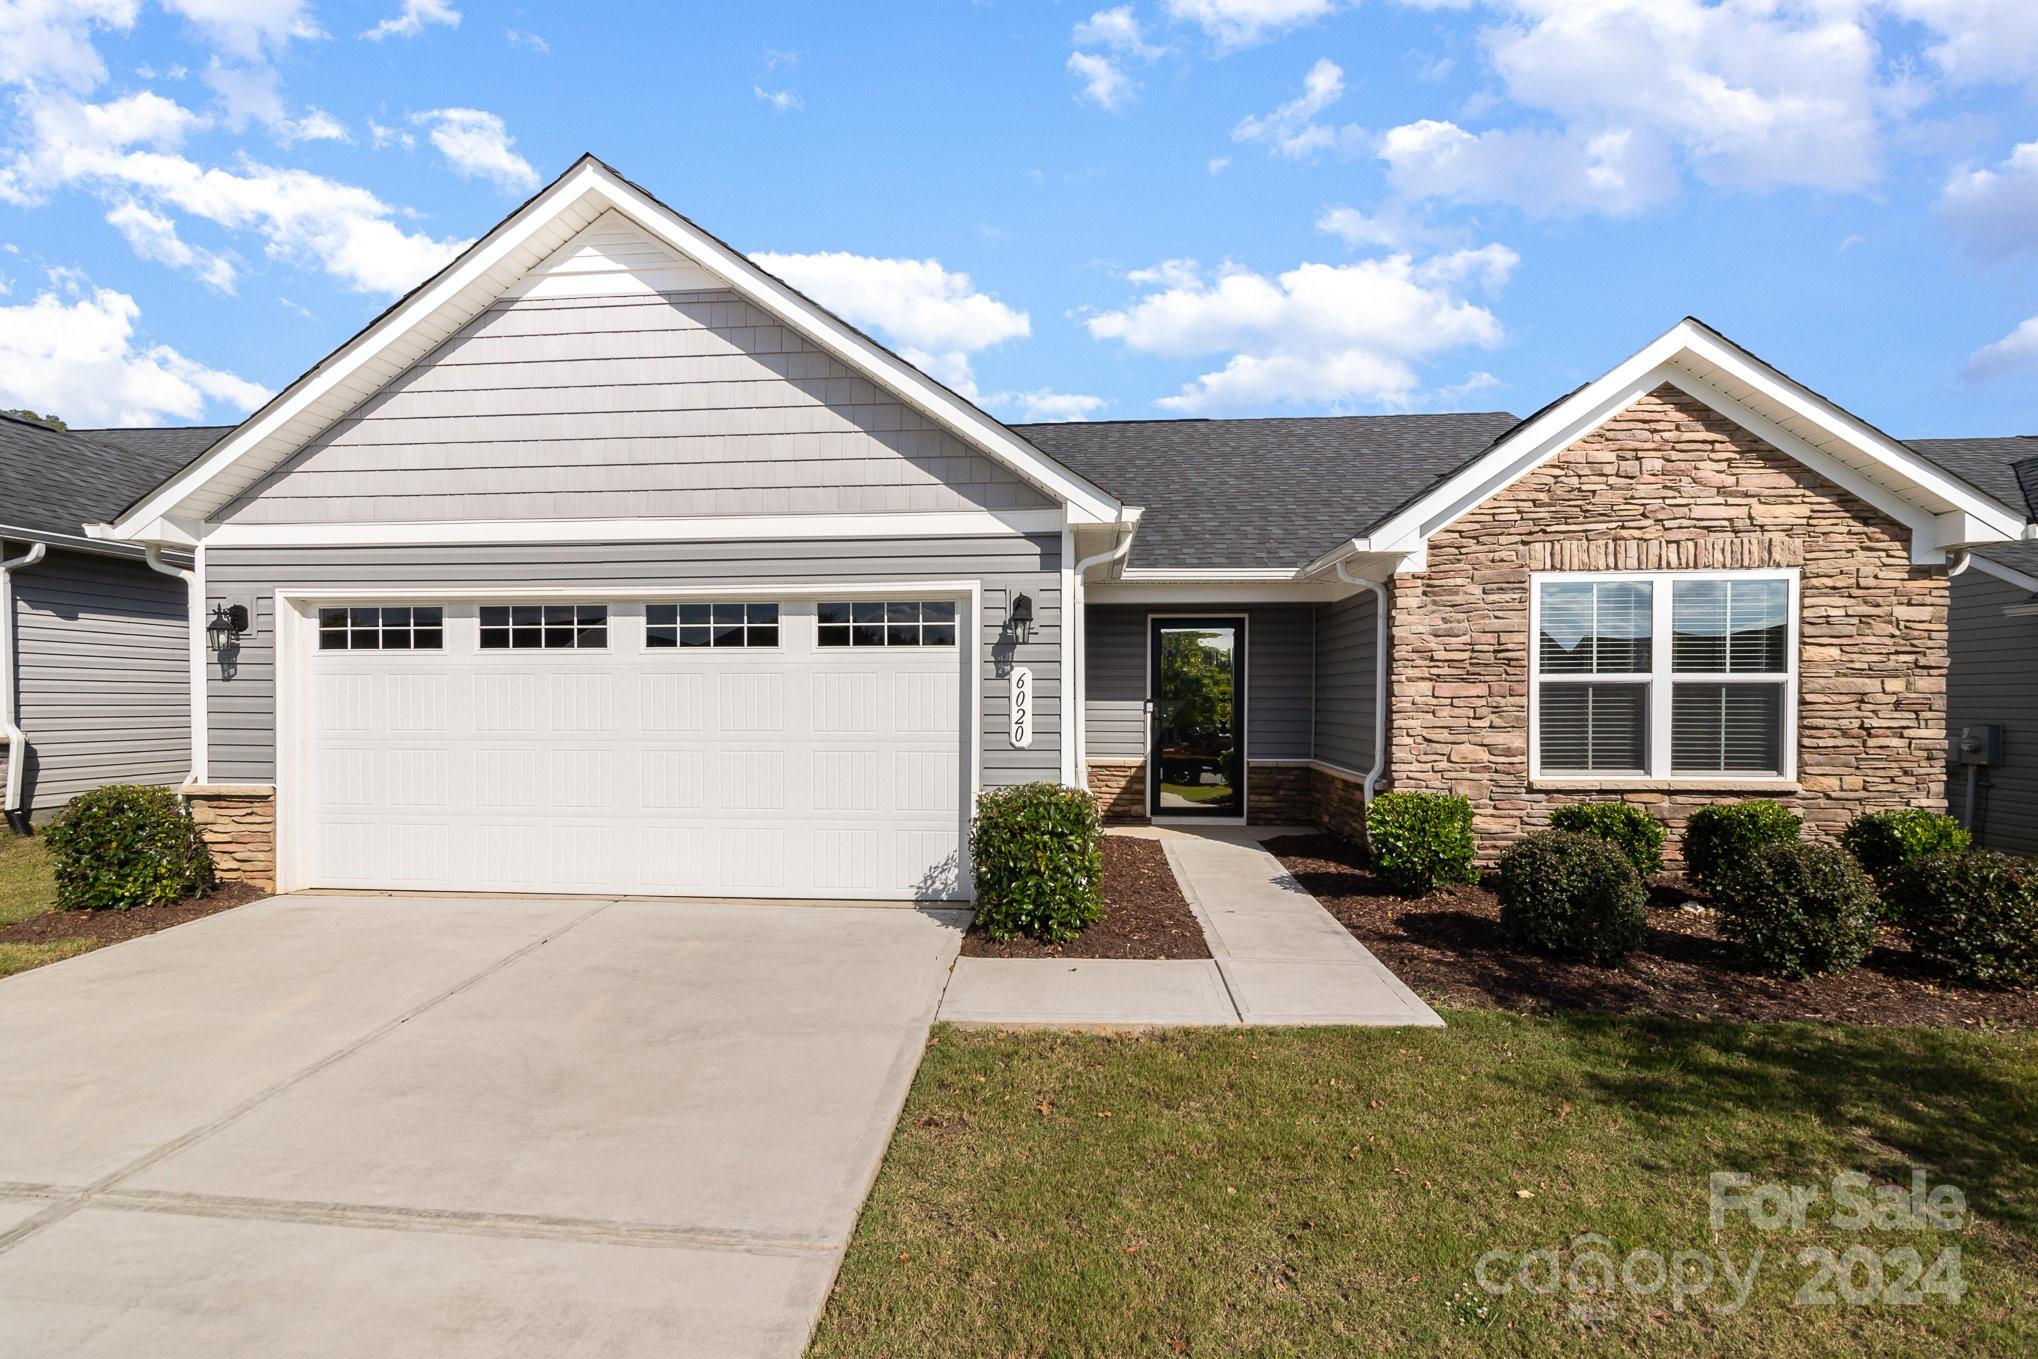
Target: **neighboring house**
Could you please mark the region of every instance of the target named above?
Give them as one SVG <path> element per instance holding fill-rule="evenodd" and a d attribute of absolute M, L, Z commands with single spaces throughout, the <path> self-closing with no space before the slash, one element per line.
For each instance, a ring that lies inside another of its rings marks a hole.
<path fill-rule="evenodd" d="M 38 422 L 0 415 L 0 734 L 7 820 L 16 830 L 55 814 L 75 794 L 109 783 L 181 784 L 189 771 L 191 637 L 184 581 L 149 567 L 140 546 L 87 538 L 84 525 L 104 520 L 185 463 L 224 430 L 57 430 Z M 164 564 L 189 566 L 188 555 Z"/>
<path fill-rule="evenodd" d="M 1490 850 L 1568 798 L 1628 797 L 1671 819 L 1713 797 L 1777 795 L 1829 830 L 1863 807 L 1943 804 L 1949 562 L 2023 535 L 2026 514 L 1825 402 L 1693 321 L 1525 422 L 1505 414 L 1007 427 L 588 157 L 98 534 L 194 552 L 208 618 L 239 605 L 249 626 L 201 669 L 189 794 L 230 873 L 300 887 L 897 898 L 968 896 L 967 815 L 978 790 L 1037 779 L 1090 783 L 1116 815 L 1357 824 L 1369 785 L 1468 793 Z"/>
<path fill-rule="evenodd" d="M 2001 763 L 1972 771 L 1957 770 L 1947 790 L 1950 811 L 1971 821 L 1978 841 L 1987 848 L 2038 856 L 2038 541 L 1980 548 L 1952 585 L 1948 721 L 1953 731 L 1983 723 L 2001 727 Z M 2038 520 L 2038 435 L 2002 438 L 1910 440 L 1910 445 L 2002 501 L 2025 504 Z"/>

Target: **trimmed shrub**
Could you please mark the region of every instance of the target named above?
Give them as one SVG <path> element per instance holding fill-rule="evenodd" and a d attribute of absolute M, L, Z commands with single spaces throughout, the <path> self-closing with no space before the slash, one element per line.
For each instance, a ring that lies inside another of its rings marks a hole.
<path fill-rule="evenodd" d="M 1895 869 L 1910 862 L 1938 853 L 1964 853 L 1971 845 L 1972 836 L 1954 818 L 1917 807 L 1864 813 L 1854 818 L 1840 835 L 1840 843 L 1879 884 Z"/>
<path fill-rule="evenodd" d="M 1570 804 L 1559 807 L 1552 813 L 1551 824 L 1555 829 L 1597 836 L 1619 847 L 1644 881 L 1663 871 L 1664 826 L 1639 807 L 1618 801 Z"/>
<path fill-rule="evenodd" d="M 1704 890 L 1715 893 L 1723 886 L 1723 878 L 1765 844 L 1798 842 L 1802 827 L 1801 817 L 1780 803 L 1755 800 L 1700 807 L 1688 816 L 1681 840 L 1688 875 Z"/>
<path fill-rule="evenodd" d="M 1369 852 L 1375 873 L 1390 890 L 1407 896 L 1422 896 L 1447 883 L 1477 882 L 1472 806 L 1464 796 L 1416 792 L 1389 792 L 1376 795 L 1366 812 L 1366 824 Z"/>
<path fill-rule="evenodd" d="M 1903 928 L 1918 953 L 1964 980 L 1987 985 L 2024 985 L 2038 983 L 2038 863 L 1991 852 L 1941 853 L 1915 860 L 1892 871 L 1889 890 Z"/>
<path fill-rule="evenodd" d="M 1714 898 L 1722 934 L 1736 941 L 1757 968 L 1792 978 L 1850 970 L 1859 963 L 1875 940 L 1881 909 L 1872 884 L 1851 856 L 1836 846 L 1780 840 L 1755 847 L 1746 861 L 1727 873 Z"/>
<path fill-rule="evenodd" d="M 1646 921 L 1646 889 L 1622 847 L 1597 835 L 1556 829 L 1529 835 L 1510 847 L 1499 861 L 1498 888 L 1501 927 L 1513 942 L 1561 956 L 1581 958 L 1604 966 L 1618 963 L 1641 941 Z"/>
<path fill-rule="evenodd" d="M 41 833 L 53 861 L 58 909 L 127 909 L 174 902 L 206 891 L 215 883 L 210 855 L 190 815 L 176 794 L 164 788 L 118 785 L 91 790 L 72 799 L 60 817 Z"/>
<path fill-rule="evenodd" d="M 1103 917 L 1101 813 L 1093 794 L 1049 782 L 1036 782 L 980 794 L 970 833 L 978 921 L 993 940 L 1008 940 L 1024 934 L 1053 944 L 1066 942 Z"/>

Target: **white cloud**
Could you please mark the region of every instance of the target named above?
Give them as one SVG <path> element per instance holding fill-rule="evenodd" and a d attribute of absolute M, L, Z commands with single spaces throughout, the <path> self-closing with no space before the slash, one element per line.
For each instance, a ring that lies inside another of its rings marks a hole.
<path fill-rule="evenodd" d="M 753 91 L 756 98 L 769 104 L 774 111 L 782 113 L 787 112 L 800 111 L 804 109 L 804 101 L 797 91 L 792 89 L 768 90 L 761 85 L 753 84 Z"/>
<path fill-rule="evenodd" d="M 1971 380 L 1985 381 L 2012 376 L 2038 376 L 2038 317 L 2031 317 L 2001 339 L 1979 350 L 1970 357 L 1964 372 Z"/>
<path fill-rule="evenodd" d="M 938 260 L 878 258 L 839 252 L 802 254 L 764 252 L 750 257 L 763 269 L 782 278 L 859 327 L 872 330 L 914 364 L 970 398 L 976 395 L 971 362 L 976 353 L 1031 332 L 1028 315 L 976 289 L 967 273 L 945 269 Z"/>
<path fill-rule="evenodd" d="M 293 40 L 321 39 L 327 36 L 311 16 L 308 0 L 161 0 L 164 8 L 193 22 L 231 55 L 250 61 L 262 59 L 266 53 L 281 49 Z"/>
<path fill-rule="evenodd" d="M 376 42 L 395 35 L 407 38 L 416 36 L 429 24 L 457 27 L 462 16 L 449 0 L 403 0 L 399 13 L 382 20 L 360 36 Z"/>
<path fill-rule="evenodd" d="M 1339 238 L 1352 248 L 1372 247 L 1403 248 L 1429 239 L 1437 233 L 1410 217 L 1403 205 L 1391 203 L 1378 213 L 1370 215 L 1350 206 L 1335 206 L 1322 211 L 1315 224 L 1317 230 Z"/>
<path fill-rule="evenodd" d="M 1247 116 L 1234 127 L 1232 137 L 1235 142 L 1261 142 L 1267 144 L 1271 152 L 1292 159 L 1303 159 L 1333 147 L 1352 145 L 1362 133 L 1354 126 L 1335 127 L 1314 121 L 1317 115 L 1341 99 L 1345 91 L 1342 68 L 1327 58 L 1321 58 L 1305 74 L 1302 93 L 1265 116 Z"/>
<path fill-rule="evenodd" d="M 275 68 L 265 63 L 234 65 L 215 59 L 207 68 L 204 79 L 220 100 L 228 126 L 237 132 L 253 120 L 276 128 L 287 121 L 287 111 L 281 88 L 281 76 Z"/>
<path fill-rule="evenodd" d="M 1887 0 L 1892 12 L 1923 25 L 1934 34 L 1926 52 L 1954 86 L 1987 83 L 2038 84 L 2038 6 L 2027 0 Z"/>
<path fill-rule="evenodd" d="M 445 108 L 413 114 L 413 122 L 427 128 L 429 139 L 456 171 L 468 177 L 489 179 L 508 190 L 535 188 L 540 179 L 532 165 L 513 149 L 513 141 L 501 116 L 480 109 Z"/>
<path fill-rule="evenodd" d="M 407 290 L 464 248 L 465 242 L 406 231 L 395 222 L 400 212 L 365 189 L 299 170 L 270 167 L 243 155 L 232 168 L 203 165 L 174 151 L 184 134 L 201 120 L 174 103 L 150 92 L 95 107 L 66 99 L 39 100 L 30 105 L 30 143 L 0 170 L 0 198 L 27 205 L 63 188 L 84 188 L 115 202 L 140 201 L 160 213 L 173 211 L 261 237 L 269 257 L 320 268 L 361 291 L 388 294 Z"/>
<path fill-rule="evenodd" d="M 414 135 L 403 129 L 384 125 L 371 119 L 367 124 L 372 147 L 379 150 L 388 148 L 393 146 L 407 151 L 415 148 L 416 140 Z"/>
<path fill-rule="evenodd" d="M 995 393 L 985 399 L 987 404 L 998 409 L 1012 411 L 1017 420 L 1031 422 L 1069 422 L 1086 420 L 1109 404 L 1105 398 L 1092 395 L 1059 392 L 1049 389 L 1037 389 L 1032 391 Z"/>
<path fill-rule="evenodd" d="M 2025 251 L 2038 250 L 2038 140 L 2018 145 L 2000 166 L 1959 171 L 1948 180 L 1936 205 L 1939 218 L 1978 258 L 1999 259 Z"/>
<path fill-rule="evenodd" d="M 0 309 L 0 403 L 56 412 L 74 426 L 104 426 L 201 420 L 218 411 L 241 415 L 267 400 L 267 390 L 232 373 L 208 367 L 165 345 L 136 347 L 134 332 L 140 309 L 129 295 L 104 289 L 71 291 L 69 298 L 44 290 L 32 302 Z"/>
<path fill-rule="evenodd" d="M 548 55 L 551 49 L 549 42 L 540 35 L 515 29 L 508 29 L 505 35 L 509 45 L 523 47 L 541 55 Z"/>
<path fill-rule="evenodd" d="M 207 286 L 228 294 L 235 292 L 236 272 L 233 263 L 226 257 L 190 244 L 183 240 L 172 218 L 131 200 L 117 204 L 106 215 L 107 222 L 117 228 L 137 255 L 192 274 Z"/>
<path fill-rule="evenodd" d="M 1108 111 L 1117 111 L 1128 103 L 1136 88 L 1132 80 L 1111 57 L 1076 50 L 1067 58 L 1066 69 L 1083 84 L 1077 97 L 1091 102 Z"/>
<path fill-rule="evenodd" d="M 1507 203 L 1537 216 L 1594 211 L 1615 215 L 1631 215 L 1676 193 L 1676 169 L 1660 145 L 1627 129 L 1594 133 L 1493 130 L 1474 134 L 1450 122 L 1427 120 L 1391 129 L 1381 140 L 1379 154 L 1388 164 L 1389 183 L 1404 198 Z"/>
<path fill-rule="evenodd" d="M 317 141 L 350 141 L 351 137 L 345 125 L 332 115 L 314 106 L 297 119 L 286 119 L 275 125 L 274 130 L 279 140 L 286 144 Z"/>
<path fill-rule="evenodd" d="M 1230 156 L 1217 156 L 1209 159 L 1206 163 L 1206 171 L 1213 176 L 1223 173 L 1232 164 Z"/>
<path fill-rule="evenodd" d="M 1256 410 L 1276 406 L 1405 405 L 1422 386 L 1417 364 L 1462 347 L 1495 348 L 1505 336 L 1496 316 L 1464 295 L 1474 282 L 1491 293 L 1503 286 L 1519 258 L 1505 246 L 1490 246 L 1424 259 L 1402 254 L 1344 265 L 1305 263 L 1274 278 L 1231 265 L 1212 276 L 1191 273 L 1188 261 L 1172 261 L 1129 278 L 1157 286 L 1126 309 L 1092 315 L 1085 324 L 1094 338 L 1117 341 L 1138 352 L 1173 357 L 1230 356 L 1221 368 L 1205 373 L 1156 405 L 1185 414 Z"/>
<path fill-rule="evenodd" d="M 1172 18 L 1196 24 L 1224 50 L 1234 50 L 1254 45 L 1293 28 L 1315 22 L 1338 8 L 1338 0 L 1167 0 L 1166 10 Z"/>
<path fill-rule="evenodd" d="M 0 82 L 87 91 L 106 78 L 107 70 L 91 39 L 93 29 L 128 30 L 137 18 L 138 0 L 13 0 L 0 6 Z"/>
<path fill-rule="evenodd" d="M 1153 60 L 1164 54 L 1166 47 L 1148 42 L 1130 4 L 1096 12 L 1073 27 L 1072 42 L 1079 47 L 1104 48 L 1146 61 Z"/>

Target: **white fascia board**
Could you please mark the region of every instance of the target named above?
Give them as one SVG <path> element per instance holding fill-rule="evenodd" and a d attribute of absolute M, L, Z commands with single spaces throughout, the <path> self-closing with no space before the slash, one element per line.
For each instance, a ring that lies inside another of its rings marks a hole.
<path fill-rule="evenodd" d="M 1000 423 L 925 376 L 590 157 L 583 160 L 485 236 L 462 257 L 284 391 L 200 458 L 114 522 L 115 537 L 136 542 L 193 492 L 308 409 L 326 400 L 335 419 L 359 402 L 338 392 L 346 382 L 374 362 L 395 337 L 430 324 L 433 314 L 518 251 L 562 209 L 591 196 L 726 280 L 739 295 L 782 317 L 812 341 L 1067 505 L 1070 518 L 1078 522 L 1118 522 L 1125 510 L 1117 500 L 1059 465 Z M 452 332 L 441 325 L 438 339 Z"/>
<path fill-rule="evenodd" d="M 998 537 L 1061 532 L 1065 520 L 1060 510 L 834 515 L 830 514 L 669 518 L 312 523 L 288 525 L 217 525 L 207 528 L 204 540 L 211 547 L 352 547 L 375 546 L 730 541 L 944 537 Z"/>
<path fill-rule="evenodd" d="M 1291 579 L 1257 582 L 1236 580 L 1201 582 L 1128 579 L 1092 582 L 1083 588 L 1086 603 L 1170 605 L 1179 608 L 1251 604 L 1334 602 L 1353 591 L 1336 581 L 1298 581 Z"/>
<path fill-rule="evenodd" d="M 1226 581 L 1236 582 L 1291 581 L 1299 577 L 1295 569 L 1284 567 L 1262 568 L 1133 568 L 1127 567 L 1119 578 L 1125 581 L 1175 582 Z"/>

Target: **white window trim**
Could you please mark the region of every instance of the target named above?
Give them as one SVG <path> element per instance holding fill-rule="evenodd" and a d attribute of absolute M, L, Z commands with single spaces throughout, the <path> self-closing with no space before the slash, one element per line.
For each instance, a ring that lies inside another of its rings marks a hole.
<path fill-rule="evenodd" d="M 1530 574 L 1528 631 L 1529 681 L 1527 694 L 1530 780 L 1537 785 L 1588 787 L 1741 788 L 1786 788 L 1796 786 L 1799 711 L 1800 595 L 1801 572 L 1798 568 L 1707 570 L 1538 572 Z M 1782 683 L 1784 732 L 1781 774 L 1707 773 L 1672 773 L 1672 704 L 1668 699 L 1672 677 L 1672 612 L 1674 583 L 1691 580 L 1779 580 L 1786 583 L 1789 635 L 1784 674 L 1709 673 L 1687 672 L 1676 677 L 1692 683 Z M 1540 695 L 1543 682 L 1540 653 L 1542 587 L 1549 583 L 1647 583 L 1651 585 L 1651 670 L 1644 674 L 1564 675 L 1562 681 L 1644 684 L 1648 692 L 1648 769 L 1636 771 L 1544 771 L 1541 758 Z"/>

